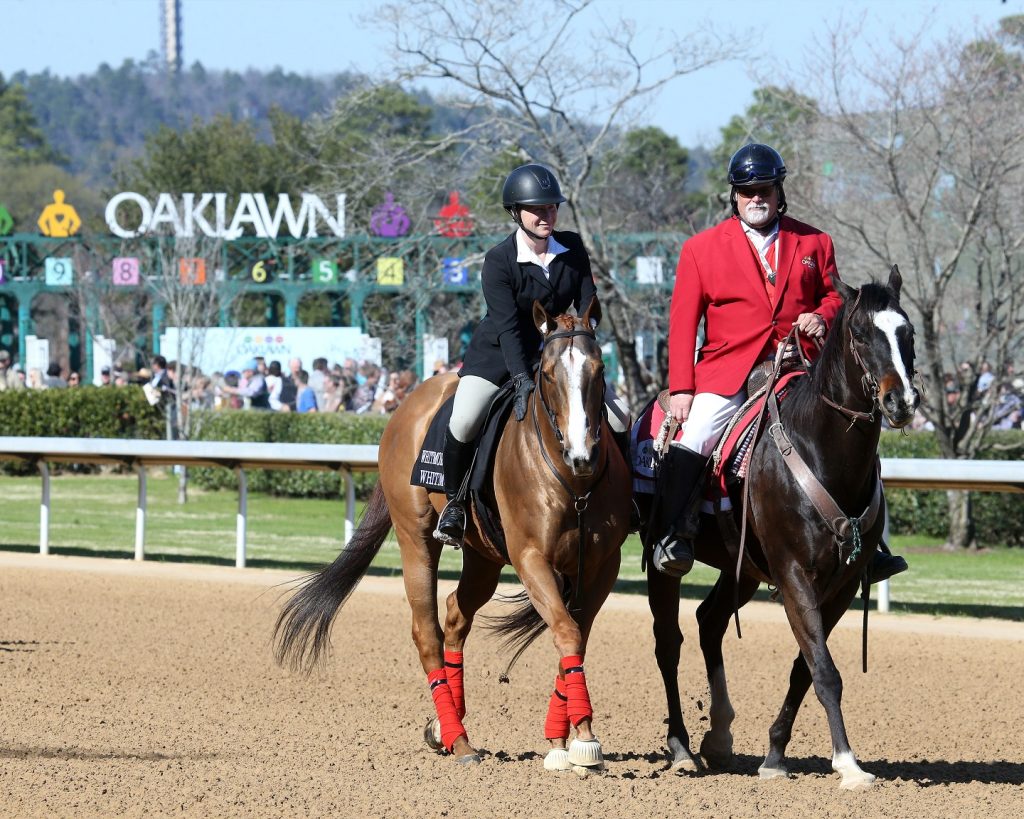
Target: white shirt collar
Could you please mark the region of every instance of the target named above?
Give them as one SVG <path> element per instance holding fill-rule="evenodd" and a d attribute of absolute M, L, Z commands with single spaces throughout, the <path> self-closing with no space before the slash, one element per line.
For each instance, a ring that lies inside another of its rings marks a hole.
<path fill-rule="evenodd" d="M 766 234 L 748 225 L 741 218 L 740 222 L 746 235 L 750 240 L 759 250 L 766 249 L 778 238 L 779 232 L 780 219 L 776 218 L 771 229 Z"/>
<path fill-rule="evenodd" d="M 534 263 L 541 267 L 547 276 L 551 262 L 558 255 L 569 250 L 565 246 L 561 245 L 553 235 L 549 236 L 547 250 L 542 256 L 538 256 L 527 243 L 527 237 L 520 227 L 516 232 L 517 262 L 522 263 Z"/>

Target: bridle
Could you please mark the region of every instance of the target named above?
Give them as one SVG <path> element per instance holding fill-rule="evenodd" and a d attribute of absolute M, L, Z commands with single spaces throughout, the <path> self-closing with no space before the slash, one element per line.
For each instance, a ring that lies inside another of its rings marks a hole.
<path fill-rule="evenodd" d="M 861 380 L 862 387 L 871 402 L 870 412 L 861 412 L 842 405 L 832 400 L 823 392 L 819 395 L 826 404 L 842 413 L 851 420 L 851 428 L 857 421 L 874 422 L 876 411 L 880 411 L 879 395 L 880 387 L 875 377 L 871 374 L 857 348 L 852 329 L 852 319 L 859 306 L 861 295 L 860 290 L 845 320 L 849 350 L 862 373 Z"/>
<path fill-rule="evenodd" d="M 563 445 L 564 437 L 558 425 L 556 416 L 547 401 L 542 388 L 541 370 L 539 366 L 535 378 L 535 391 L 539 400 L 535 398 L 532 402 L 533 425 L 538 445 L 546 465 L 570 497 L 577 515 L 578 548 L 577 571 L 577 579 L 573 589 L 573 599 L 570 611 L 579 611 L 579 600 L 582 589 L 584 561 L 584 544 L 586 537 L 584 517 L 594 487 L 599 485 L 608 466 L 609 456 L 605 453 L 604 463 L 590 484 L 592 488 L 579 496 L 558 470 L 544 445 L 542 431 L 537 410 L 538 402 L 543 406 L 551 427 L 559 444 Z M 574 329 L 554 332 L 544 338 L 545 345 L 551 340 L 581 336 L 587 336 L 596 341 L 596 333 L 590 330 Z M 600 441 L 600 424 L 595 434 L 595 442 Z"/>
<path fill-rule="evenodd" d="M 564 436 L 558 425 L 555 413 L 549 405 L 542 389 L 541 371 L 539 367 L 535 376 L 535 388 L 539 396 L 540 400 L 556 438 L 560 445 L 564 443 Z M 575 329 L 554 332 L 544 338 L 545 345 L 551 340 L 581 336 L 588 337 L 596 341 L 596 333 L 591 330 L 573 328 Z M 600 439 L 600 425 L 593 436 L 596 444 Z M 540 442 L 540 432 L 539 425 L 535 424 L 537 428 L 538 440 Z M 534 407 L 534 414 L 536 423 L 536 401 Z"/>

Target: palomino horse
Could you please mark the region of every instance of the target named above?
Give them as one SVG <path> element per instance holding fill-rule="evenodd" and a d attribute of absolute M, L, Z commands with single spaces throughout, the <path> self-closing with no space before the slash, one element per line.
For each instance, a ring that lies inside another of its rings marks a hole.
<path fill-rule="evenodd" d="M 841 709 L 842 680 L 826 645 L 828 636 L 853 599 L 867 565 L 882 536 L 885 503 L 874 498 L 880 487 L 876 461 L 882 414 L 894 429 L 910 423 L 920 399 L 910 380 L 914 373 L 913 328 L 898 301 L 902 279 L 894 265 L 886 287 L 871 282 L 857 291 L 837 280 L 835 285 L 845 302 L 809 375 L 795 379 L 781 408 L 781 425 L 764 422 L 768 430 L 757 442 L 749 467 L 748 541 L 738 580 L 735 540 L 727 547 L 714 519 L 704 515 L 695 558 L 722 571 L 715 585 L 696 612 L 710 690 L 710 726 L 699 749 L 707 764 L 722 768 L 731 762 L 733 709 L 728 696 L 722 653 L 722 640 L 735 606 L 748 602 L 762 581 L 777 587 L 800 651 L 791 670 L 789 688 L 779 715 L 769 730 L 769 751 L 758 772 L 763 779 L 787 775 L 784 758 L 796 714 L 811 683 L 827 715 L 833 747 L 832 768 L 841 775 L 842 789 L 869 787 L 876 777 L 860 769 L 849 743 Z M 648 597 L 654 620 L 657 660 L 668 698 L 668 744 L 676 771 L 699 771 L 702 762 L 691 754 L 680 703 L 677 673 L 683 637 L 678 624 L 680 581 L 648 568 Z M 786 463 L 787 447 L 799 454 L 836 504 L 841 517 L 827 524 Z M 731 500 L 736 511 L 743 507 L 737 490 Z M 876 515 L 854 519 L 872 508 L 873 499 Z"/>
<path fill-rule="evenodd" d="M 545 760 L 545 769 L 598 768 L 603 765 L 602 749 L 591 728 L 592 712 L 582 664 L 592 623 L 615 581 L 630 514 L 629 474 L 604 418 L 604 366 L 593 328 L 600 319 L 600 306 L 595 298 L 581 317 L 551 316 L 535 301 L 533 317 L 545 340 L 527 416 L 521 423 L 509 417 L 496 451 L 491 486 L 483 492 L 486 504 L 500 515 L 510 562 L 522 582 L 540 629 L 550 627 L 561 661 L 544 728 L 552 747 Z M 409 482 L 431 418 L 456 389 L 457 379 L 452 375 L 429 379 L 409 395 L 390 420 L 380 440 L 380 478 L 356 532 L 334 563 L 308 578 L 283 609 L 275 630 L 277 659 L 299 669 L 311 669 L 328 649 L 331 622 L 367 569 L 393 526 L 399 542 L 406 593 L 412 610 L 413 636 L 438 714 L 427 723 L 426 740 L 436 750 L 446 749 L 464 763 L 480 762 L 462 722 L 466 712 L 463 685 L 462 651 L 477 612 L 494 594 L 504 561 L 473 509 L 467 529 L 461 576 L 456 590 L 449 595 L 443 631 L 438 622 L 437 575 L 442 546 L 431 537 L 445 498 Z M 577 735 L 567 749 L 571 721 Z M 573 615 L 566 606 L 571 594 L 574 601 Z"/>

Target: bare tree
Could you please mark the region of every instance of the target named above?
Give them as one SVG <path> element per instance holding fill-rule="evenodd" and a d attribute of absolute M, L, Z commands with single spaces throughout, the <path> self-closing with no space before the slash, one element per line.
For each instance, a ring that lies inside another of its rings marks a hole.
<path fill-rule="evenodd" d="M 152 257 L 147 260 L 152 275 L 146 276 L 146 286 L 157 303 L 164 306 L 167 325 L 180 328 L 175 348 L 161 351 L 167 359 L 177 362 L 176 381 L 173 400 L 166 405 L 168 439 L 175 437 L 187 440 L 196 432 L 194 416 L 188 410 L 188 389 L 198 374 L 194 362 L 201 360 L 208 329 L 219 324 L 221 302 L 215 284 L 219 276 L 221 240 L 202 237 L 161 237 L 154 246 Z M 187 502 L 187 468 L 180 466 L 178 501 L 183 504 Z"/>
<path fill-rule="evenodd" d="M 833 33 L 825 85 L 818 96 L 823 110 L 814 136 L 812 169 L 798 193 L 813 202 L 837 240 L 844 277 L 880 276 L 895 261 L 904 273 L 903 299 L 917 328 L 917 364 L 925 388 L 922 411 L 933 427 L 944 458 L 976 458 L 997 415 L 998 380 L 986 389 L 977 379 L 985 361 L 997 375 L 1004 377 L 1024 334 L 1024 214 L 1018 204 L 1024 176 L 1024 69 L 1004 30 L 972 41 L 959 33 L 933 46 L 919 33 L 875 47 L 872 60 L 856 60 L 849 38 Z M 950 546 L 974 544 L 968 494 L 950 493 Z"/>
<path fill-rule="evenodd" d="M 659 90 L 677 78 L 737 54 L 734 44 L 726 44 L 703 31 L 686 31 L 649 54 L 639 47 L 633 22 L 603 20 L 600 7 L 587 0 L 556 0 L 543 6 L 542 25 L 528 26 L 522 22 L 535 17 L 539 8 L 523 0 L 414 0 L 401 3 L 387 3 L 375 11 L 375 18 L 393 34 L 398 80 L 405 83 L 440 82 L 435 86 L 452 95 L 448 102 L 472 113 L 469 126 L 446 137 L 445 150 L 457 160 L 472 159 L 478 169 L 497 156 L 514 157 L 516 162 L 539 161 L 551 167 L 562 183 L 571 218 L 590 251 L 601 301 L 625 372 L 628 395 L 635 403 L 659 379 L 637 359 L 634 342 L 642 317 L 652 315 L 644 302 L 654 291 L 630 287 L 611 247 L 603 241 L 606 234 L 622 226 L 617 210 L 602 207 L 597 166 L 613 152 L 625 129 L 640 121 Z"/>

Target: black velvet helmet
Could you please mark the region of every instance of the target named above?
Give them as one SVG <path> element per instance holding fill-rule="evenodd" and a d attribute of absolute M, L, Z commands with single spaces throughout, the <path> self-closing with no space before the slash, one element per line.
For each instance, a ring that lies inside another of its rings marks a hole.
<path fill-rule="evenodd" d="M 781 155 L 771 147 L 763 144 L 753 143 L 744 146 L 734 153 L 729 163 L 728 176 L 728 183 L 734 187 L 754 186 L 770 183 L 781 183 L 785 178 L 787 171 Z"/>
<path fill-rule="evenodd" d="M 774 184 L 778 190 L 779 198 L 778 214 L 785 214 L 788 208 L 783 185 L 787 170 L 781 155 L 774 149 L 767 145 L 758 143 L 752 143 L 744 146 L 734 153 L 729 163 L 728 180 L 731 187 L 730 200 L 733 215 L 739 215 L 735 192 L 736 188 L 752 187 L 769 184 Z"/>
<path fill-rule="evenodd" d="M 510 173 L 504 183 L 502 193 L 502 202 L 505 209 L 511 211 L 518 205 L 546 205 L 563 203 L 567 200 L 562 194 L 557 180 L 550 170 L 540 164 L 527 164 L 517 168 Z"/>

